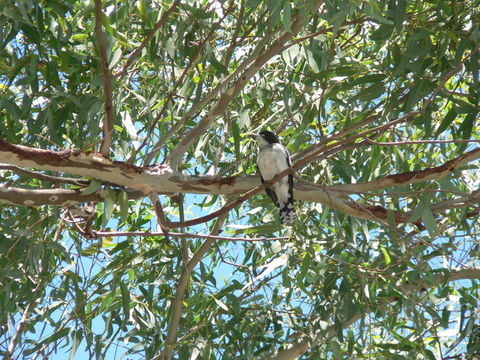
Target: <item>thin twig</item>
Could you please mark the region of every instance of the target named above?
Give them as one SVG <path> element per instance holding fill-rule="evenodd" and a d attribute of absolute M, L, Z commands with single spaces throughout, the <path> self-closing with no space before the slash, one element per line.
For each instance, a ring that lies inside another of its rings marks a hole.
<path fill-rule="evenodd" d="M 231 262 L 225 259 L 222 253 L 220 248 L 217 243 L 216 241 L 215 243 L 214 243 L 221 260 L 223 263 L 237 267 L 249 269 L 249 267 L 242 264 L 239 264 Z"/>
<path fill-rule="evenodd" d="M 153 203 L 157 218 L 157 221 L 162 231 L 168 240 L 168 232 L 169 228 L 171 228 L 169 225 L 169 221 L 166 219 L 161 202 L 157 195 L 152 192 L 148 194 L 148 195 L 152 202 Z"/>
<path fill-rule="evenodd" d="M 402 145 L 425 144 L 433 144 L 440 143 L 438 144 L 460 143 L 480 143 L 480 140 L 466 140 L 462 139 L 454 140 L 422 140 L 410 141 L 388 142 L 377 142 L 373 141 L 367 137 L 364 137 L 365 141 L 370 144 L 374 145 L 383 146 L 397 146 Z"/>
<path fill-rule="evenodd" d="M 194 238 L 214 240 L 220 241 L 243 242 L 268 242 L 273 241 L 286 240 L 290 238 L 288 236 L 276 237 L 268 237 L 246 238 L 232 237 L 215 235 L 201 234 L 185 233 L 173 232 L 169 232 L 168 236 L 182 238 Z M 93 237 L 109 237 L 136 236 L 155 237 L 164 236 L 168 234 L 161 232 L 117 232 L 95 231 L 92 233 Z"/>
<path fill-rule="evenodd" d="M 295 44 L 297 44 L 320 35 L 325 34 L 334 30 L 335 26 L 331 26 L 331 27 L 326 28 L 318 31 L 314 33 L 309 34 L 305 36 L 294 39 L 292 42 L 286 45 L 286 48 L 288 48 Z M 363 23 L 372 20 L 369 18 L 364 17 L 357 19 L 343 22 L 340 26 L 341 27 Z"/>

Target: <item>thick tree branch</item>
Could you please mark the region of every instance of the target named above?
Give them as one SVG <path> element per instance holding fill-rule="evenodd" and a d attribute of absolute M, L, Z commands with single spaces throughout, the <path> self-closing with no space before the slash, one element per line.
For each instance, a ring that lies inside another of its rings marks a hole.
<path fill-rule="evenodd" d="M 96 203 L 105 201 L 107 192 L 103 189 L 98 190 L 91 194 L 86 195 L 82 193 L 83 189 L 63 189 L 59 188 L 45 189 L 29 189 L 7 186 L 0 184 L 0 203 L 19 206 L 37 207 L 44 206 L 53 206 L 68 207 L 91 202 Z M 125 191 L 129 200 L 135 200 L 145 197 L 144 193 L 140 191 Z M 119 191 L 113 190 L 118 196 Z"/>
<path fill-rule="evenodd" d="M 145 194 L 156 193 L 196 193 L 229 195 L 244 193 L 238 199 L 226 205 L 221 209 L 203 217 L 183 222 L 173 222 L 165 221 L 168 227 L 173 228 L 190 226 L 211 220 L 231 210 L 254 195 L 264 190 L 266 186 L 271 186 L 270 182 L 261 185 L 257 177 L 235 177 L 219 178 L 204 176 L 188 176 L 174 173 L 167 167 L 158 167 L 155 172 L 149 168 L 143 168 L 120 162 L 112 162 L 98 154 L 92 153 L 88 154 L 69 150 L 58 152 L 47 150 L 41 150 L 10 144 L 0 139 L 0 162 L 26 167 L 70 173 L 76 175 L 93 177 L 105 182 L 112 183 L 139 191 Z M 343 199 L 337 195 L 338 191 L 348 191 L 359 192 L 441 178 L 461 165 L 480 158 L 480 148 L 471 151 L 438 167 L 388 176 L 368 183 L 334 185 L 329 187 L 324 187 L 303 183 L 295 183 L 294 188 L 294 194 L 297 199 L 322 203 L 335 209 L 358 218 L 382 222 L 387 219 L 388 213 L 387 209 L 377 206 L 365 205 Z M 315 152 L 294 163 L 292 168 L 286 170 L 276 176 L 271 182 L 272 184 L 292 172 L 308 163 L 319 154 Z M 400 212 L 392 212 L 397 222 L 408 222 L 409 214 Z"/>
<path fill-rule="evenodd" d="M 20 205 L 34 207 L 49 205 L 67 207 L 75 204 L 87 202 L 100 202 L 104 201 L 104 196 L 97 192 L 89 195 L 83 195 L 81 190 L 58 189 L 26 189 L 15 187 L 9 187 L 0 184 L 0 202 L 12 205 Z M 144 194 L 140 192 L 136 192 L 137 195 L 144 196 Z"/>
<path fill-rule="evenodd" d="M 102 28 L 103 24 L 102 0 L 95 0 L 95 31 L 97 39 L 100 56 L 100 60 L 103 76 L 104 103 L 105 113 L 102 129 L 103 133 L 103 138 L 100 153 L 106 157 L 109 155 L 112 142 L 114 119 L 113 103 L 112 76 L 108 60 L 105 35 Z"/>

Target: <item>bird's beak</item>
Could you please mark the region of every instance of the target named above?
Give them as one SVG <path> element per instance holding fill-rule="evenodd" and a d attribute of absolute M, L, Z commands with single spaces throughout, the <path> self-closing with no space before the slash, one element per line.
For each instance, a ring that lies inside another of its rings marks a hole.
<path fill-rule="evenodd" d="M 257 134 L 251 134 L 253 135 L 248 135 L 249 137 L 255 140 L 257 140 L 258 136 Z"/>

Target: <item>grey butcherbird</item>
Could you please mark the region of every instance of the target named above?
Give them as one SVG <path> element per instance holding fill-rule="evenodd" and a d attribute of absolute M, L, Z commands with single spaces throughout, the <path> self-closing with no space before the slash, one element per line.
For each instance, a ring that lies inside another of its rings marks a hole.
<path fill-rule="evenodd" d="M 279 141 L 278 136 L 272 132 L 268 131 L 262 131 L 258 134 L 249 136 L 256 141 L 259 148 L 257 166 L 262 183 L 269 181 L 275 176 L 291 166 L 291 161 L 289 152 Z M 289 174 L 281 179 L 270 187 L 266 188 L 266 192 L 280 210 L 280 219 L 283 224 L 289 224 L 295 221 L 296 217 L 293 204 L 294 200 L 293 195 L 293 175 Z"/>

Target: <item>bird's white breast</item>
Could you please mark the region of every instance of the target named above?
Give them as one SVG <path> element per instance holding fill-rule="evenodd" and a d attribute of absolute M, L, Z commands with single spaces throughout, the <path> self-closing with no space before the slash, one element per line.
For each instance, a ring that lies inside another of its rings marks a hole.
<path fill-rule="evenodd" d="M 288 153 L 286 149 L 280 144 L 275 143 L 265 147 L 261 149 L 259 153 L 258 160 L 258 166 L 262 176 L 265 181 L 271 180 L 275 175 L 281 172 L 289 167 L 287 161 Z M 280 180 L 281 183 L 285 183 L 288 181 L 286 176 Z"/>

